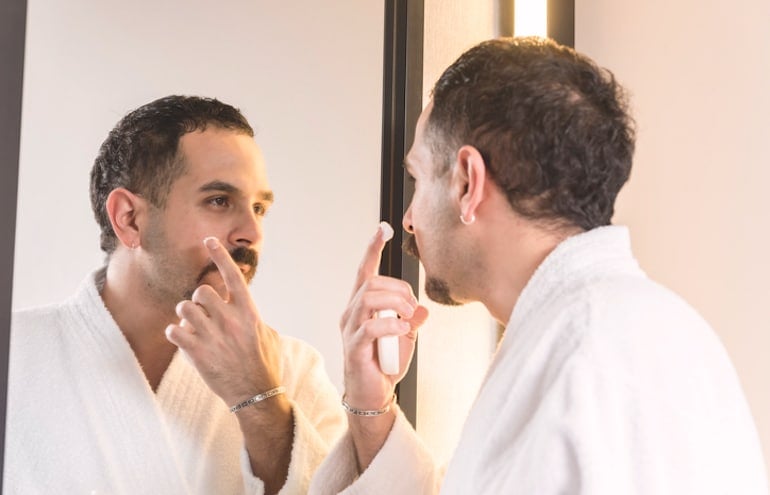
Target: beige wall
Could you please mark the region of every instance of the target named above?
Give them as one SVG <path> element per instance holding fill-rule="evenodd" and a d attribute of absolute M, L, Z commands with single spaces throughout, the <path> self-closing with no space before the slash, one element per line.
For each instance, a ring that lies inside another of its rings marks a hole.
<path fill-rule="evenodd" d="M 650 276 L 679 293 L 699 310 L 718 332 L 736 366 L 760 432 L 770 472 L 770 282 L 770 217 L 767 191 L 770 179 L 770 3 L 766 0 L 742 0 L 731 2 L 692 0 L 663 1 L 601 0 L 576 0 L 576 47 L 607 67 L 630 89 L 638 127 L 638 147 L 631 181 L 622 193 L 614 222 L 630 225 L 635 253 Z"/>

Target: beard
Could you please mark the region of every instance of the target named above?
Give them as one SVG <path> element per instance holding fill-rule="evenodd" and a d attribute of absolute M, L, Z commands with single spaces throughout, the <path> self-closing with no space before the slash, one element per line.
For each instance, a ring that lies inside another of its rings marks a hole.
<path fill-rule="evenodd" d="M 450 306 L 458 306 L 462 304 L 451 296 L 451 291 L 448 283 L 441 278 L 429 276 L 426 271 L 425 292 L 431 300 L 440 304 Z M 417 245 L 415 236 L 410 233 L 405 233 L 404 239 L 402 243 L 402 250 L 409 255 L 414 257 L 420 262 L 419 249 Z"/>
<path fill-rule="evenodd" d="M 440 304 L 450 306 L 458 306 L 464 304 L 452 298 L 449 285 L 442 279 L 435 277 L 426 277 L 425 288 L 426 293 L 430 299 Z"/>

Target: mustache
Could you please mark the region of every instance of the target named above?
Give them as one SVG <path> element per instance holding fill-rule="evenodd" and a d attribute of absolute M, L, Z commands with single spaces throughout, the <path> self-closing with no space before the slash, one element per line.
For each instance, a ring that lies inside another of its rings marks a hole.
<path fill-rule="evenodd" d="M 419 260 L 420 260 L 419 250 L 417 246 L 415 237 L 412 233 L 405 232 L 404 237 L 402 243 L 402 250 L 409 255 Z"/>
<path fill-rule="evenodd" d="M 233 249 L 228 252 L 233 260 L 237 265 L 245 265 L 249 267 L 244 276 L 248 283 L 255 276 L 258 263 L 258 253 L 251 249 L 241 246 Z M 199 276 L 197 282 L 199 286 L 203 279 L 203 278 L 211 272 L 215 272 L 219 270 L 215 263 L 212 261 L 204 267 Z"/>

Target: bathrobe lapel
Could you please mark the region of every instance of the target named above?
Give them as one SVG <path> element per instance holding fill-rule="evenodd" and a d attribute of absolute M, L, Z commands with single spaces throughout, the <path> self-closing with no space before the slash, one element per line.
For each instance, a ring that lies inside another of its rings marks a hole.
<path fill-rule="evenodd" d="M 87 431 L 81 433 L 91 435 L 102 456 L 106 481 L 127 489 L 125 493 L 187 493 L 185 471 L 178 452 L 174 448 L 174 435 L 169 430 L 163 409 L 149 385 L 129 344 L 109 314 L 95 288 L 91 285 L 79 294 L 81 299 L 73 312 L 71 338 L 64 341 L 80 348 L 61 354 L 65 356 L 76 356 L 79 362 L 76 366 L 82 378 L 72 385 L 84 408 Z M 140 460 L 141 465 L 127 465 L 127 459 Z M 126 439 L 116 443 L 115 438 Z"/>

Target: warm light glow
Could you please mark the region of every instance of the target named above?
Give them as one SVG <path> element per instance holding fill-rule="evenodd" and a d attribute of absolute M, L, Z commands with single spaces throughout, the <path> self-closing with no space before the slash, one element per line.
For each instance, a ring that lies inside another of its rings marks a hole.
<path fill-rule="evenodd" d="M 515 0 L 514 3 L 515 12 L 514 17 L 514 36 L 536 36 L 547 37 L 547 0 Z"/>

